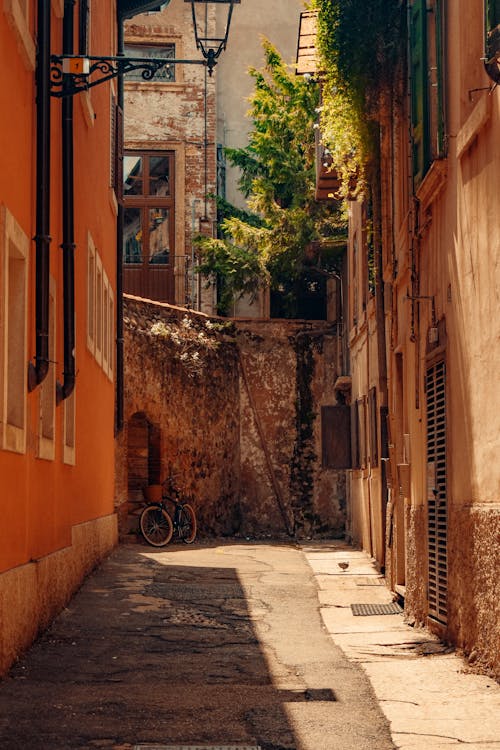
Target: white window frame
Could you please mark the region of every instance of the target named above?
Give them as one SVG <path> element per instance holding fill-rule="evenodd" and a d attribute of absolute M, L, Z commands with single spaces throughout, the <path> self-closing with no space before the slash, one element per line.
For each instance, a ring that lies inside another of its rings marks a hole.
<path fill-rule="evenodd" d="M 27 331 L 29 239 L 6 206 L 0 204 L 0 337 L 0 448 L 21 453 L 26 453 L 27 389 Z M 11 287 L 12 261 L 16 263 L 15 289 Z"/>
<path fill-rule="evenodd" d="M 102 261 L 98 252 L 96 252 L 96 272 L 95 295 L 95 346 L 94 355 L 98 364 L 102 366 L 103 360 L 103 352 L 102 350 L 103 338 L 103 268 Z"/>
<path fill-rule="evenodd" d="M 107 376 L 108 375 L 109 369 L 109 339 L 110 335 L 109 318 L 109 281 L 104 268 L 102 274 L 103 279 L 102 284 L 102 367 Z"/>
<path fill-rule="evenodd" d="M 92 354 L 95 354 L 95 340 L 96 308 L 96 249 L 91 235 L 89 231 L 87 246 L 87 347 Z"/>
<path fill-rule="evenodd" d="M 115 306 L 113 289 L 109 283 L 108 296 L 109 305 L 108 318 L 109 331 L 108 336 L 109 351 L 108 356 L 108 371 L 107 373 L 109 378 L 113 383 L 114 379 L 114 357 L 115 335 Z"/>

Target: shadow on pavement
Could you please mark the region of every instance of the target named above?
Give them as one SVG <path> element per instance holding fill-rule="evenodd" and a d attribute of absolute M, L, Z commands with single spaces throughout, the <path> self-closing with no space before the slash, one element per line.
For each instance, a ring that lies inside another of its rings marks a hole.
<path fill-rule="evenodd" d="M 91 576 L 58 619 L 0 684 L 0 747 L 4 750 L 72 750 L 76 748 L 133 748 L 138 744 L 193 745 L 199 744 L 260 746 L 264 750 L 299 748 L 283 707 L 283 702 L 332 701 L 336 698 L 331 688 L 276 690 L 250 617 L 247 600 L 255 595 L 244 587 L 232 567 L 210 567 L 176 564 L 175 548 L 171 548 L 167 559 L 161 552 L 139 546 L 119 548 L 105 564 Z M 252 606 L 266 608 L 266 603 L 254 600 Z"/>

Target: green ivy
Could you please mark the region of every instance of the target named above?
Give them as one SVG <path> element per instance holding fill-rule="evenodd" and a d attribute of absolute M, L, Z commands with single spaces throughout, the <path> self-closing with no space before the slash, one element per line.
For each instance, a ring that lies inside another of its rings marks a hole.
<path fill-rule="evenodd" d="M 348 194 L 356 183 L 358 192 L 364 192 L 367 178 L 367 169 L 378 144 L 378 112 L 381 90 L 394 86 L 395 74 L 404 54 L 404 5 L 398 0 L 312 0 L 311 9 L 318 11 L 317 32 L 317 45 L 322 84 L 322 99 L 319 122 L 323 143 L 330 153 L 333 165 L 342 179 L 344 196 Z"/>

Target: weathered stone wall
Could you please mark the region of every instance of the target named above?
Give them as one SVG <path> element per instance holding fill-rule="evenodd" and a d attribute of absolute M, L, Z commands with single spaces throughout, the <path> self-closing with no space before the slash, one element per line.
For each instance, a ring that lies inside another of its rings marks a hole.
<path fill-rule="evenodd" d="M 498 668 L 500 661 L 500 620 L 493 614 L 498 611 L 500 584 L 498 577 L 500 566 L 500 549 L 497 542 L 500 537 L 500 507 L 491 505 L 480 507 L 466 506 L 460 507 L 450 504 L 448 510 L 448 562 L 447 595 L 448 625 L 439 628 L 427 619 L 427 525 L 424 506 L 410 507 L 408 515 L 407 579 L 405 605 L 408 616 L 419 625 L 431 625 L 446 640 L 454 644 L 464 652 L 473 668 L 491 674 L 498 679 L 500 675 Z"/>
<path fill-rule="evenodd" d="M 333 328 L 325 329 L 324 324 L 296 321 L 218 321 L 178 308 L 129 297 L 125 298 L 125 429 L 118 439 L 116 497 L 122 534 L 137 525 L 129 511 L 139 508 L 142 483 L 155 482 L 173 472 L 179 486 L 192 496 L 198 515 L 201 534 L 336 536 L 343 534 L 345 509 L 345 473 L 321 468 L 320 406 L 335 403 L 333 388 L 336 379 L 339 341 Z"/>
<path fill-rule="evenodd" d="M 335 403 L 333 388 L 337 374 L 336 368 L 338 339 L 333 329 L 321 324 L 309 324 L 302 321 L 245 321 L 237 324 L 237 338 L 242 368 L 241 411 L 241 512 L 249 531 L 266 530 L 272 534 L 290 531 L 302 537 L 318 534 L 335 535 L 344 530 L 345 488 L 345 473 L 321 469 L 321 439 L 320 406 Z"/>
<path fill-rule="evenodd" d="M 127 500 L 138 500 L 136 486 L 130 486 L 128 466 L 129 430 L 133 415 L 144 414 L 151 426 L 159 432 L 159 467 L 150 464 L 144 478 L 144 485 L 151 479 L 157 482 L 156 473 L 163 479 L 171 472 L 175 475 L 177 485 L 194 499 L 201 530 L 211 534 L 231 534 L 240 526 L 236 515 L 238 506 L 239 436 L 238 380 L 237 354 L 234 342 L 219 336 L 216 340 L 207 325 L 211 322 L 203 316 L 187 315 L 185 310 L 127 297 L 124 310 L 125 333 L 125 430 L 119 438 L 119 463 L 116 474 L 120 477 L 117 499 L 121 506 Z M 157 324 L 170 326 L 172 337 L 151 333 Z M 127 512 L 122 506 L 121 529 Z M 125 494 L 130 488 L 134 493 L 131 498 Z M 142 448 L 147 454 L 148 447 L 146 443 Z"/>
<path fill-rule="evenodd" d="M 451 506 L 449 518 L 449 623 L 448 637 L 465 652 L 471 665 L 489 672 L 500 680 L 500 624 L 499 611 L 500 589 L 499 573 L 500 569 L 500 505 L 486 505 L 482 506 Z"/>

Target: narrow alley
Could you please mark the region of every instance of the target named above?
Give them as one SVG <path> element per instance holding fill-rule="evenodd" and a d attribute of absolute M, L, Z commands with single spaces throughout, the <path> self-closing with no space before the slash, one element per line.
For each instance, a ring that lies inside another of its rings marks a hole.
<path fill-rule="evenodd" d="M 122 545 L 88 579 L 63 613 L 0 684 L 0 745 L 3 750 L 67 750 L 75 748 L 111 748 L 115 750 L 226 748 L 273 750 L 382 750 L 386 748 L 443 748 L 465 743 L 469 749 L 500 749 L 495 718 L 500 707 L 500 687 L 487 677 L 455 674 L 458 658 L 427 634 L 404 625 L 401 614 L 353 618 L 348 602 L 390 603 L 390 596 L 368 557 L 338 542 L 295 544 L 224 541 L 199 544 L 189 548 L 175 544 L 160 552 L 144 545 Z M 416 716 L 411 707 L 420 680 L 427 680 L 427 695 L 435 696 L 432 673 L 437 688 L 453 689 L 452 715 L 446 713 L 444 696 L 434 703 L 439 721 L 432 715 Z M 400 693 L 411 673 L 415 684 L 408 684 L 406 697 Z M 397 649 L 409 665 L 408 673 L 397 659 Z M 460 701 L 466 695 L 469 717 Z M 337 563 L 346 561 L 349 565 L 345 571 Z"/>

